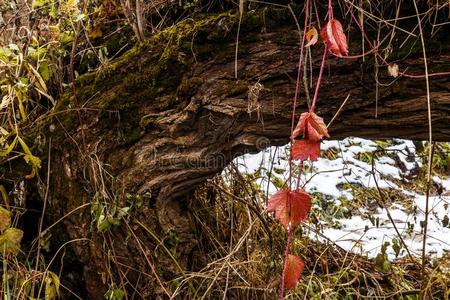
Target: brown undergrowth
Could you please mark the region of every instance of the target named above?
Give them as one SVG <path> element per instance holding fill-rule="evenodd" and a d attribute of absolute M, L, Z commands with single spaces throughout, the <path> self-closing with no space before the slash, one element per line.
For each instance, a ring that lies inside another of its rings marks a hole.
<path fill-rule="evenodd" d="M 192 217 L 198 229 L 198 249 L 199 257 L 207 258 L 208 262 L 192 259 L 194 271 L 186 273 L 184 277 L 175 278 L 172 282 L 175 291 L 173 295 L 183 295 L 189 299 L 273 299 L 277 295 L 281 271 L 280 254 L 286 242 L 280 225 L 264 213 L 265 196 L 250 178 L 239 173 L 236 168 L 230 167 L 222 175 L 215 178 L 199 188 L 190 204 L 195 207 Z M 376 260 L 348 252 L 332 242 L 319 242 L 307 237 L 298 229 L 294 234 L 298 237 L 293 250 L 294 254 L 301 255 L 306 263 L 304 274 L 296 289 L 287 295 L 287 299 L 419 299 L 420 287 L 420 260 L 398 259 L 390 263 L 389 270 L 383 270 Z M 426 292 L 428 299 L 448 299 L 450 291 L 449 257 L 444 257 L 429 262 L 427 269 L 429 276 Z M 188 292 L 189 286 L 194 289 L 195 293 Z M 310 226 L 306 225 L 308 230 L 314 230 Z"/>

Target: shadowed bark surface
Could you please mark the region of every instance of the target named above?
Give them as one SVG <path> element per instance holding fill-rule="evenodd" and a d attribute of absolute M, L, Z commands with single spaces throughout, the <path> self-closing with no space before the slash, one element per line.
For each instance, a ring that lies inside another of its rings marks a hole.
<path fill-rule="evenodd" d="M 132 49 L 99 73 L 83 75 L 77 82 L 75 96 L 69 92 L 61 99 L 55 113 L 46 120 L 38 134 L 46 144 L 51 139 L 50 202 L 55 204 L 51 212 L 57 216 L 63 216 L 84 204 L 95 201 L 121 207 L 128 206 L 127 197 L 143 199 L 143 204 L 132 216 L 129 223 L 113 227 L 105 234 L 91 228 L 92 215 L 88 208 L 77 209 L 62 221 L 70 239 L 89 238 L 91 242 L 73 242 L 74 254 L 83 265 L 83 280 L 90 298 L 100 299 L 106 291 L 110 273 L 104 261 L 119 263 L 112 272 L 124 277 L 147 299 L 163 293 L 156 277 L 165 282 L 179 272 L 170 259 L 158 257 L 157 265 L 150 250 L 143 255 L 142 249 L 153 249 L 159 244 L 137 221 L 159 236 L 175 233 L 178 241 L 178 258 L 182 267 L 189 270 L 198 246 L 195 229 L 188 212 L 196 206 L 186 200 L 196 187 L 218 173 L 237 155 L 261 150 L 270 145 L 282 145 L 289 142 L 292 103 L 297 73 L 299 32 L 285 10 L 269 10 L 264 12 L 249 12 L 244 20 L 239 38 L 237 75 L 235 79 L 235 57 L 238 17 L 232 14 L 210 15 L 197 21 L 186 20 L 145 41 L 141 46 Z M 320 91 L 317 112 L 328 123 L 333 117 L 348 94 L 349 99 L 329 129 L 332 139 L 356 136 L 375 139 L 398 138 L 424 140 L 428 138 L 426 90 L 425 79 L 389 78 L 385 67 L 380 67 L 378 81 L 378 97 L 376 93 L 373 59 L 351 60 L 331 57 Z M 450 86 L 448 77 L 432 77 L 430 81 L 431 87 L 433 135 L 436 140 L 450 140 Z M 428 49 L 430 72 L 450 69 L 450 50 L 442 47 Z M 397 63 L 412 73 L 423 73 L 422 53 L 418 51 Z M 317 75 L 322 55 L 322 46 L 319 42 L 312 51 L 313 74 Z M 308 110 L 307 97 L 303 87 L 296 109 L 298 113 Z M 99 246 L 106 241 L 110 244 L 111 254 Z M 149 273 L 154 280 L 143 279 L 139 272 Z M 350 49 L 361 49 L 351 38 Z M 315 78 L 308 89 L 313 92 Z"/>

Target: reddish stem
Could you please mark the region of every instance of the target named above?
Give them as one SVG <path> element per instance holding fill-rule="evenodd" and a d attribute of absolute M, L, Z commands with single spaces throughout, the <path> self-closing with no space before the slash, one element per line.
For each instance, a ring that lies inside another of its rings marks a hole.
<path fill-rule="evenodd" d="M 303 66 L 304 48 L 307 28 L 309 20 L 309 0 L 307 0 L 305 6 L 306 4 L 305 11 L 305 16 L 304 29 L 300 47 L 300 55 L 298 65 L 296 84 L 296 87 L 292 106 L 291 121 L 291 132 L 290 136 L 292 137 L 294 129 L 295 123 L 295 119 L 297 100 L 298 96 L 300 92 L 300 87 L 301 77 L 303 73 L 302 64 Z M 290 150 L 289 163 L 289 179 L 288 177 L 289 188 L 291 191 L 292 185 L 292 152 Z M 292 147 L 293 141 L 291 137 L 291 149 L 292 151 Z"/>
<path fill-rule="evenodd" d="M 329 21 L 334 19 L 332 5 L 332 0 L 329 0 L 328 3 L 328 15 Z"/>
<path fill-rule="evenodd" d="M 316 103 L 318 98 L 318 95 L 320 87 L 326 60 L 327 60 L 328 52 L 328 47 L 329 46 L 325 45 L 324 52 L 318 78 L 316 86 L 313 101 L 310 110 L 310 112 L 314 112 Z"/>
<path fill-rule="evenodd" d="M 297 73 L 296 86 L 292 107 L 291 122 L 291 132 L 290 136 L 294 135 L 293 134 L 295 123 L 295 117 L 297 101 L 298 96 L 300 92 L 300 87 L 301 77 L 303 73 L 302 64 L 303 66 L 304 48 L 307 28 L 309 20 L 309 0 L 306 0 L 305 7 L 305 15 L 304 28 L 300 48 L 300 54 Z M 290 247 L 292 240 L 293 231 L 289 223 L 288 233 L 288 237 L 285 251 L 284 260 L 284 265 L 281 282 L 280 295 L 281 300 L 284 298 L 284 292 L 285 286 L 284 281 Z M 293 189 L 292 188 L 292 138 L 291 141 L 291 150 L 289 158 L 289 190 Z M 289 220 L 291 216 L 291 195 L 290 192 L 288 197 L 289 205 Z"/>
<path fill-rule="evenodd" d="M 358 55 L 350 56 L 351 55 L 344 56 L 335 54 L 331 52 L 330 52 L 333 56 L 344 59 L 358 59 L 362 57 L 366 56 L 372 53 L 377 52 L 378 47 L 379 45 L 377 47 L 370 50 L 364 53 Z"/>
<path fill-rule="evenodd" d="M 286 273 L 288 257 L 291 243 L 292 243 L 293 234 L 293 230 L 291 226 L 291 224 L 289 224 L 288 233 L 288 237 L 285 252 L 285 256 L 283 269 L 282 276 L 281 288 L 280 295 L 280 300 L 283 300 L 284 298 L 285 280 L 284 280 Z M 290 195 L 289 198 L 289 203 L 291 203 L 290 200 Z"/>
<path fill-rule="evenodd" d="M 317 5 L 315 0 L 313 2 L 313 4 L 317 20 L 317 25 L 319 29 L 319 33 L 321 30 L 321 26 L 319 17 Z"/>
<path fill-rule="evenodd" d="M 296 87 L 293 102 L 291 118 L 291 137 L 293 132 L 295 124 L 295 117 L 297 101 L 298 96 L 300 92 L 300 84 L 301 76 L 303 71 L 302 67 L 303 63 L 304 51 L 304 47 L 306 36 L 306 29 L 308 25 L 309 17 L 309 0 L 306 1 L 305 18 L 304 29 L 301 43 L 300 48 L 300 55 L 298 65 L 296 84 Z M 290 157 L 290 161 L 291 163 L 291 159 Z"/>

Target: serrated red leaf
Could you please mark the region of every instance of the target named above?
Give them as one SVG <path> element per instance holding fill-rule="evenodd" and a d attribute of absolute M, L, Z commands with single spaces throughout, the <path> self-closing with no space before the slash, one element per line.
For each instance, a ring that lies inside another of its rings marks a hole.
<path fill-rule="evenodd" d="M 305 220 L 311 208 L 311 202 L 310 197 L 304 190 L 291 191 L 284 189 L 279 191 L 270 197 L 267 208 L 268 212 L 275 212 L 275 218 L 283 225 L 287 228 L 290 222 L 293 229 L 304 220 Z"/>
<path fill-rule="evenodd" d="M 317 115 L 313 112 L 305 112 L 300 115 L 299 121 L 295 129 L 294 128 L 292 139 L 302 134 L 302 138 L 307 139 L 313 141 L 320 141 L 324 137 L 329 137 L 328 131 L 326 126 L 322 118 Z"/>
<path fill-rule="evenodd" d="M 344 55 L 348 54 L 348 48 L 347 39 L 343 29 L 342 24 L 337 20 L 333 19 L 328 21 L 326 25 L 322 28 L 321 33 L 321 37 L 323 41 L 328 47 L 329 51 L 337 55 Z"/>
<path fill-rule="evenodd" d="M 301 277 L 301 275 L 304 269 L 304 263 L 299 256 L 291 255 L 289 254 L 287 258 L 285 273 L 284 278 L 284 284 L 287 289 L 291 289 L 295 287 Z"/>
<path fill-rule="evenodd" d="M 301 139 L 303 140 L 295 141 L 292 146 L 291 151 L 292 159 L 296 160 L 300 160 L 302 161 L 310 159 L 313 161 L 317 161 L 317 160 L 320 155 L 320 141 L 313 141 L 305 139 Z"/>

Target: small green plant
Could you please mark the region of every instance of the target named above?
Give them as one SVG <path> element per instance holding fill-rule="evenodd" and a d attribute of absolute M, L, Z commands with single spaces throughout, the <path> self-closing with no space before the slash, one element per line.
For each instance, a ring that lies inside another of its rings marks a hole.
<path fill-rule="evenodd" d="M 387 254 L 387 249 L 390 244 L 389 242 L 384 242 L 381 248 L 381 249 L 380 253 L 378 253 L 375 259 L 375 264 L 377 268 L 381 271 L 386 272 L 390 270 L 391 268 L 392 267 Z"/>
<path fill-rule="evenodd" d="M 113 284 L 112 286 L 110 286 L 108 291 L 105 294 L 105 298 L 108 300 L 123 300 L 126 295 L 125 291 L 123 289 L 115 287 Z"/>
<path fill-rule="evenodd" d="M 129 214 L 130 207 L 119 207 L 115 205 L 104 203 L 99 202 L 101 201 L 96 201 L 91 204 L 92 223 L 96 228 L 98 232 L 109 230 L 113 226 L 119 226 L 121 219 Z"/>

